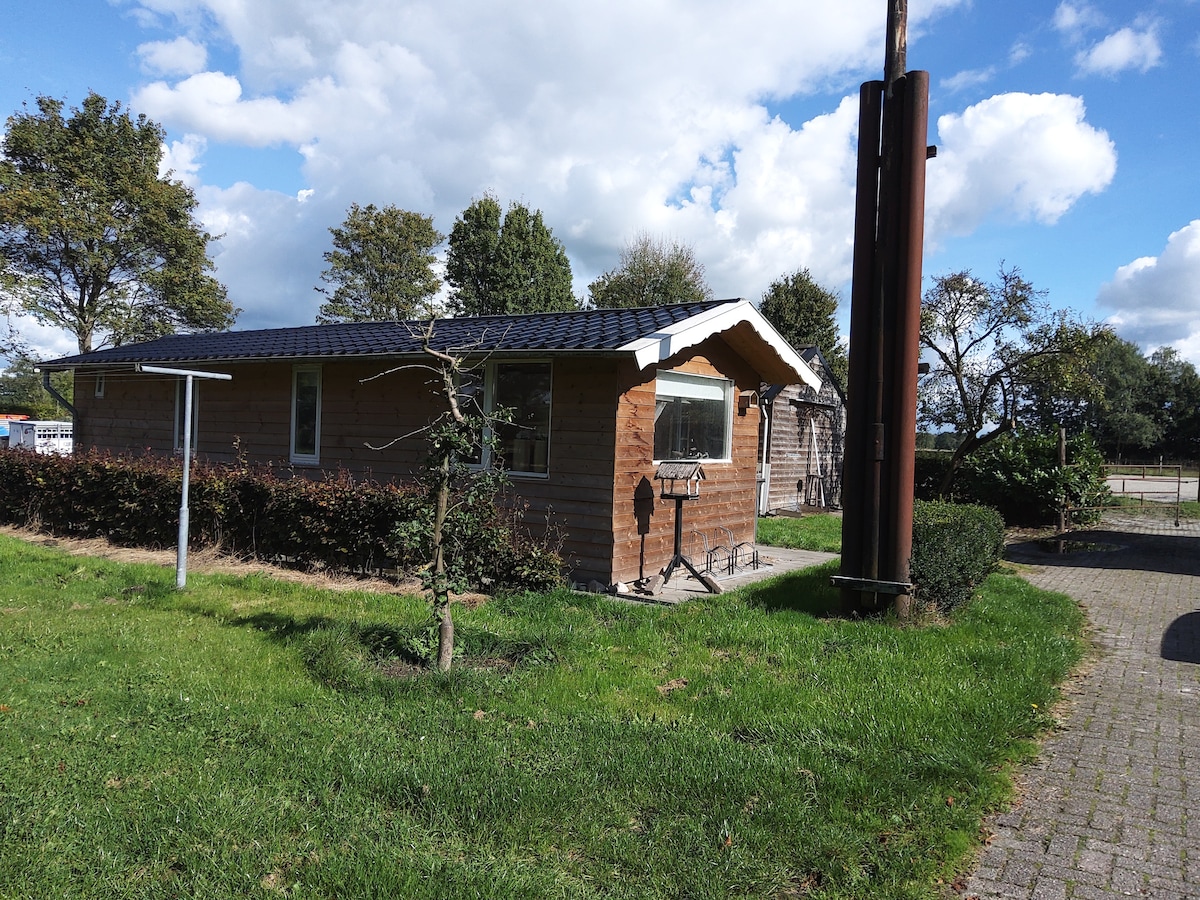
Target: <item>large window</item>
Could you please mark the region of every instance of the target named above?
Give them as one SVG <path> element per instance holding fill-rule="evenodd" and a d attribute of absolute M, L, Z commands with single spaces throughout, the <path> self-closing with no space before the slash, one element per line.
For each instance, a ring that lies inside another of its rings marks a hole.
<path fill-rule="evenodd" d="M 509 422 L 495 423 L 493 448 L 480 448 L 470 462 L 479 465 L 495 465 L 515 474 L 548 475 L 550 428 L 551 382 L 551 364 L 547 362 L 489 363 L 483 370 L 464 377 L 460 390 L 460 401 L 467 412 L 483 411 L 489 415 L 505 409 L 512 415 Z"/>
<path fill-rule="evenodd" d="M 726 379 L 675 372 L 659 372 L 656 381 L 654 456 L 657 460 L 703 459 L 730 459 L 730 437 L 732 421 L 732 383 Z"/>
<path fill-rule="evenodd" d="M 321 404 L 321 369 L 317 367 L 296 367 L 293 371 L 290 452 L 290 462 L 301 464 L 319 464 Z"/>

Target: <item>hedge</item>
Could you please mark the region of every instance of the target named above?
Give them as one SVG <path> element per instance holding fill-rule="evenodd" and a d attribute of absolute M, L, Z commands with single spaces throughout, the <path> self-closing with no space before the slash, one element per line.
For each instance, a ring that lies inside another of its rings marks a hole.
<path fill-rule="evenodd" d="M 429 559 L 429 502 L 423 489 L 417 484 L 380 483 L 341 472 L 315 481 L 287 470 L 196 462 L 189 478 L 189 547 L 214 547 L 228 554 L 290 566 L 367 574 L 391 567 L 415 574 Z M 158 548 L 176 545 L 182 474 L 178 461 L 151 456 L 135 457 L 90 453 L 61 456 L 14 451 L 0 453 L 0 522 L 75 537 L 103 537 L 118 545 Z M 561 561 L 550 545 L 530 537 L 520 525 L 520 511 L 503 503 L 478 504 L 467 504 L 473 513 L 450 524 L 452 544 L 470 566 L 453 573 L 463 587 L 548 587 L 557 582 Z"/>
<path fill-rule="evenodd" d="M 993 571 L 1004 554 L 1004 522 L 995 510 L 985 506 L 929 501 L 916 501 L 914 505 L 913 537 L 910 575 L 918 602 L 946 613 L 970 599 L 976 586 Z"/>

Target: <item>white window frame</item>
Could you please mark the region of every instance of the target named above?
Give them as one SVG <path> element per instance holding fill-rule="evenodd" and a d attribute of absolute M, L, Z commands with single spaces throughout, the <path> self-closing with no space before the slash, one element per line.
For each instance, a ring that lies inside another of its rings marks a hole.
<path fill-rule="evenodd" d="M 323 382 L 321 365 L 297 365 L 292 368 L 289 425 L 289 459 L 291 463 L 299 465 L 319 465 L 320 459 Z M 317 377 L 313 450 L 311 454 L 297 452 L 296 445 L 298 419 L 297 414 L 298 385 L 299 375 L 315 373 Z"/>
<path fill-rule="evenodd" d="M 101 372 L 96 374 L 95 379 L 95 383 L 94 398 L 103 398 L 105 394 L 105 374 Z"/>
<path fill-rule="evenodd" d="M 186 404 L 186 378 L 176 378 L 175 405 L 173 420 L 173 449 L 175 453 L 182 454 L 184 437 L 183 430 L 183 417 Z M 191 455 L 195 457 L 197 450 L 197 441 L 199 417 L 199 404 L 200 395 L 198 379 L 193 379 L 191 437 Z"/>
<path fill-rule="evenodd" d="M 696 374 L 672 370 L 664 370 L 657 372 L 655 390 L 656 405 L 655 424 L 658 416 L 657 403 L 660 398 L 706 399 L 715 400 L 720 399 L 724 406 L 724 423 L 723 448 L 721 457 L 697 457 L 703 461 L 718 462 L 732 462 L 732 439 L 735 391 L 733 381 L 724 377 Z M 655 457 L 655 463 L 670 461 L 674 458 L 659 458 Z"/>
<path fill-rule="evenodd" d="M 483 368 L 483 412 L 489 416 L 496 408 L 496 395 L 498 371 L 505 366 L 524 365 L 543 365 L 548 367 L 550 379 L 549 389 L 550 401 L 547 414 L 546 472 L 525 471 L 509 468 L 503 469 L 507 475 L 518 478 L 543 479 L 549 478 L 551 468 L 554 368 L 552 360 L 534 358 L 488 362 Z M 489 439 L 493 437 L 493 430 L 488 426 L 485 430 L 485 437 L 481 463 L 471 465 L 470 468 L 480 470 L 492 467 L 496 463 Z"/>

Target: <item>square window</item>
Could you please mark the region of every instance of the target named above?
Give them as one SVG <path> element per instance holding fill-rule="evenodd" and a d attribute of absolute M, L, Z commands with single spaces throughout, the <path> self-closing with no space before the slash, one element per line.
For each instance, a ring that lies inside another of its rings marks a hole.
<path fill-rule="evenodd" d="M 675 372 L 659 372 L 656 381 L 654 460 L 713 459 L 730 459 L 733 385 L 728 379 Z"/>

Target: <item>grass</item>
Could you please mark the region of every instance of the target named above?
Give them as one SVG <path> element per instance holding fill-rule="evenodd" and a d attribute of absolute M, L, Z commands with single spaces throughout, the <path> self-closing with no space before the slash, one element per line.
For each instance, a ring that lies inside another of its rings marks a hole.
<path fill-rule="evenodd" d="M 186 592 L 174 591 L 173 571 L 76 557 L 0 536 L 0 898 L 294 897 L 933 898 L 977 847 L 980 818 L 1010 797 L 1007 766 L 1032 752 L 1031 738 L 1050 725 L 1054 686 L 1080 657 L 1080 613 L 1070 601 L 1009 576 L 992 576 L 978 600 L 943 627 L 819 618 L 836 599 L 823 566 L 677 607 L 638 606 L 572 593 L 508 596 L 456 614 L 467 665 L 447 675 L 383 678 L 377 664 L 400 659 L 425 629 L 425 604 L 411 597 L 325 592 L 268 578 L 191 574 Z"/>
<path fill-rule="evenodd" d="M 758 522 L 757 541 L 762 544 L 787 548 L 840 553 L 842 520 L 840 516 L 829 514 L 813 514 L 801 517 L 775 516 L 760 518 Z"/>

